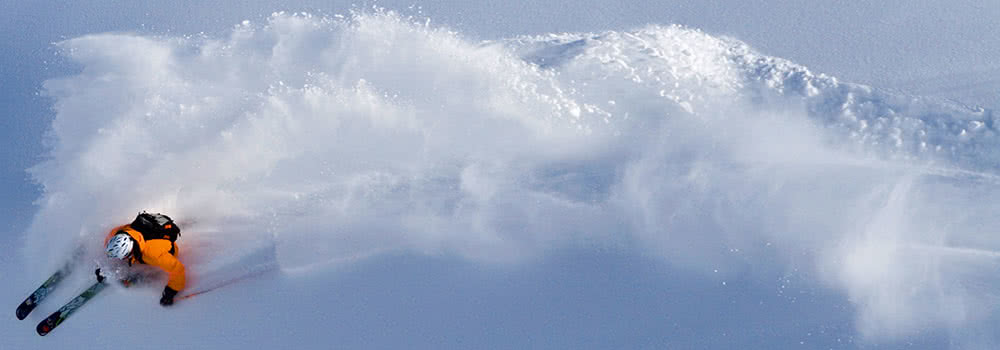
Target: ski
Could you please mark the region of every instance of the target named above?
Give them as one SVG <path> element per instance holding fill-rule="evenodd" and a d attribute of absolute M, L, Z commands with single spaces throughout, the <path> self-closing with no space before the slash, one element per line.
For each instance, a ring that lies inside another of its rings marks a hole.
<path fill-rule="evenodd" d="M 50 332 L 84 304 L 91 299 L 99 292 L 105 288 L 106 284 L 102 282 L 96 282 L 87 289 L 38 324 L 36 330 L 40 336 L 44 336 Z"/>
<path fill-rule="evenodd" d="M 45 299 L 48 295 L 72 270 L 73 264 L 70 262 L 54 273 L 40 286 L 19 305 L 16 310 L 16 316 L 19 320 L 23 320 L 37 305 Z"/>

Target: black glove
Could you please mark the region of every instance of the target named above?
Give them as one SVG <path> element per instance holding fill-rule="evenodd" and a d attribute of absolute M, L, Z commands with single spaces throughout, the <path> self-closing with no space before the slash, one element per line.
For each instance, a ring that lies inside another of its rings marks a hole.
<path fill-rule="evenodd" d="M 163 291 L 162 296 L 159 303 L 163 306 L 169 306 L 173 304 L 174 300 L 173 300 L 176 295 L 179 291 L 174 290 L 168 286 L 166 286 Z"/>
<path fill-rule="evenodd" d="M 105 279 L 105 277 L 101 275 L 101 269 L 99 268 L 98 267 L 95 271 L 95 273 L 98 283 L 103 283 L 103 282 Z"/>

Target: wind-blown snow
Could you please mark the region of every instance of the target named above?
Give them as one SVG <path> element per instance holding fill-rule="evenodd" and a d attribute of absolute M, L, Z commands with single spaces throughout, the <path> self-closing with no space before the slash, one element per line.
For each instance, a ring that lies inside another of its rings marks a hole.
<path fill-rule="evenodd" d="M 26 259 L 53 262 L 30 273 L 43 276 L 75 242 L 97 242 L 112 226 L 126 222 L 139 210 L 162 211 L 182 222 L 181 256 L 188 266 L 193 291 L 242 275 L 248 267 L 277 267 L 285 274 L 310 274 L 397 252 L 460 257 L 477 263 L 528 264 L 549 251 L 581 241 L 616 242 L 697 273 L 798 269 L 813 271 L 814 282 L 841 292 L 856 306 L 857 330 L 871 340 L 897 339 L 933 329 L 958 330 L 991 316 L 998 297 L 977 281 L 995 271 L 1000 240 L 989 236 L 997 208 L 993 200 L 999 163 L 994 112 L 913 96 L 903 96 L 842 82 L 781 59 L 764 56 L 736 39 L 715 37 L 681 26 L 652 26 L 621 32 L 557 34 L 475 43 L 454 32 L 387 12 L 327 18 L 300 14 L 275 14 L 265 23 L 243 22 L 226 37 L 144 36 L 124 33 L 87 35 L 58 44 L 81 68 L 80 73 L 44 84 L 57 113 L 48 138 L 49 158 L 31 170 L 44 189 L 38 212 L 26 235 Z M 82 219 L 65 220 L 67 211 Z"/>

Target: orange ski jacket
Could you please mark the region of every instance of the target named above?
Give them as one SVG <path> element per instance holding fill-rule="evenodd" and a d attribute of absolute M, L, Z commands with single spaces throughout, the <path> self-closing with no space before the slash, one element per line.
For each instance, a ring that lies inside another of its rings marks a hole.
<path fill-rule="evenodd" d="M 133 248 L 133 253 L 129 258 L 129 263 L 139 263 L 156 266 L 167 272 L 169 276 L 167 286 L 176 291 L 181 291 L 184 287 L 186 282 L 184 265 L 177 258 L 179 249 L 176 243 L 165 239 L 155 239 L 145 240 L 142 234 L 128 225 L 122 225 L 111 230 L 105 240 L 105 246 L 115 234 L 122 232 L 129 234 L 136 242 L 137 246 Z"/>

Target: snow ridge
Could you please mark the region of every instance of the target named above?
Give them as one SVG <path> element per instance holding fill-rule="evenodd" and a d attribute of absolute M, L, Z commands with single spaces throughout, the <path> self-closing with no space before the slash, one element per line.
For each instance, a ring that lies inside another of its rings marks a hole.
<path fill-rule="evenodd" d="M 946 100 L 908 95 L 862 85 L 842 82 L 824 74 L 815 74 L 807 68 L 784 59 L 761 54 L 745 43 L 732 38 L 715 38 L 697 30 L 675 25 L 666 27 L 654 25 L 631 32 L 560 34 L 516 38 L 504 42 L 524 59 L 546 69 L 573 74 L 574 81 L 605 82 L 610 78 L 631 81 L 634 89 L 659 91 L 661 97 L 674 102 L 689 114 L 695 112 L 692 105 L 713 95 L 750 101 L 752 105 L 765 108 L 779 97 L 782 103 L 796 102 L 804 106 L 806 116 L 855 144 L 856 151 L 864 151 L 896 159 L 938 161 L 981 170 L 998 168 L 998 161 L 991 151 L 996 144 L 996 120 L 992 110 L 979 107 L 969 107 Z M 692 91 L 695 86 L 703 90 Z"/>

